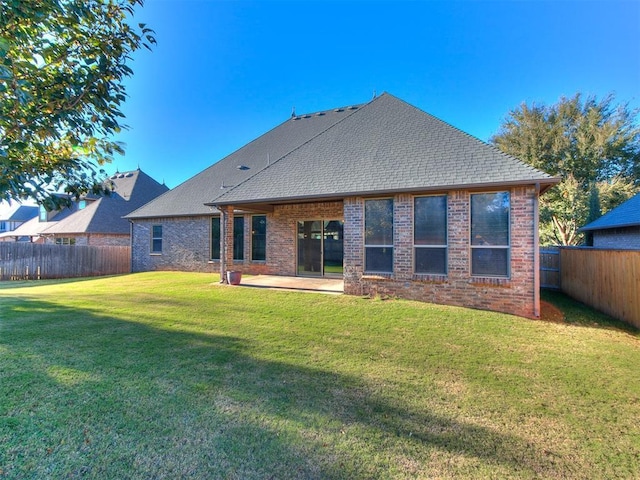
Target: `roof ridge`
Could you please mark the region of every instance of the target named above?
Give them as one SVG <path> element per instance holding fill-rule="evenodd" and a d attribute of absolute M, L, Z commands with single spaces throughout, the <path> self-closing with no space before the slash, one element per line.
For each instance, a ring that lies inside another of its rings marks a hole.
<path fill-rule="evenodd" d="M 299 114 L 292 115 L 291 118 L 296 119 L 303 118 L 307 118 L 324 114 L 335 112 L 341 112 L 347 110 L 355 110 L 365 105 L 370 102 L 363 102 L 363 103 L 331 108 L 314 112 Z"/>
<path fill-rule="evenodd" d="M 215 202 L 234 190 L 268 169 L 309 143 L 327 132 L 351 117 L 358 112 L 365 108 L 382 96 L 383 94 L 370 100 L 371 101 L 356 105 L 352 112 L 305 141 L 294 148 L 274 161 L 272 161 L 252 175 L 235 185 L 230 187 L 224 192 L 216 197 L 211 202 L 204 204 L 206 205 L 215 206 Z M 291 121 L 302 116 L 297 115 L 286 121 Z M 330 109 L 322 111 L 323 112 L 335 111 L 338 109 Z M 337 107 L 341 109 L 346 107 Z"/>

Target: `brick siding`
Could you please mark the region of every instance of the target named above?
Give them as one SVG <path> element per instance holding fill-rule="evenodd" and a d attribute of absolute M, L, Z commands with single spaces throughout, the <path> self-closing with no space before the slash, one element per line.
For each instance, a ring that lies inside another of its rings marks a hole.
<path fill-rule="evenodd" d="M 130 235 L 124 234 L 100 234 L 92 233 L 90 234 L 82 234 L 78 235 L 70 234 L 58 234 L 55 236 L 46 236 L 43 243 L 50 244 L 55 244 L 55 238 L 75 238 L 75 245 L 92 246 L 129 246 L 131 241 L 130 239 Z"/>
<path fill-rule="evenodd" d="M 364 198 L 351 196 L 343 201 L 285 205 L 275 206 L 273 212 L 267 214 L 267 234 L 266 261 L 251 262 L 251 214 L 245 214 L 245 248 L 243 261 L 233 261 L 232 256 L 232 215 L 228 215 L 226 262 L 227 270 L 236 270 L 249 274 L 297 275 L 297 222 L 304 220 L 344 220 L 344 273 L 345 293 L 356 295 L 385 295 L 430 302 L 498 311 L 533 318 L 539 313 L 538 297 L 535 291 L 536 283 L 534 230 L 537 196 L 533 186 L 510 189 L 511 199 L 510 276 L 506 278 L 471 277 L 470 220 L 470 191 L 447 191 L 448 253 L 448 271 L 446 275 L 418 275 L 413 273 L 413 195 L 406 194 L 394 195 L 394 274 L 368 275 L 364 273 Z M 155 270 L 181 270 L 219 273 L 220 263 L 210 261 L 210 217 L 185 217 L 135 221 L 133 230 L 132 271 Z M 153 225 L 163 225 L 163 252 L 157 255 L 150 254 L 150 232 Z"/>
<path fill-rule="evenodd" d="M 535 289 L 535 274 L 534 215 L 537 198 L 534 188 L 517 188 L 511 190 L 511 266 L 509 278 L 471 277 L 470 222 L 470 191 L 448 192 L 448 275 L 413 275 L 413 197 L 409 195 L 395 195 L 394 200 L 394 274 L 366 275 L 364 269 L 364 198 L 352 198 L 345 200 L 345 260 L 345 293 L 357 295 L 374 295 L 393 296 L 442 304 L 455 305 L 504 312 L 531 318 L 535 318 L 539 311 Z"/>
<path fill-rule="evenodd" d="M 198 217 L 178 217 L 136 220 L 133 225 L 132 260 L 132 271 L 172 270 L 206 272 L 218 272 L 220 262 L 210 262 L 210 227 L 211 217 L 205 216 Z M 163 225 L 162 253 L 151 254 L 151 233 L 153 225 Z"/>
<path fill-rule="evenodd" d="M 640 249 L 640 226 L 633 227 L 625 227 L 602 230 L 597 230 L 593 232 L 593 246 L 599 248 L 626 249 Z"/>

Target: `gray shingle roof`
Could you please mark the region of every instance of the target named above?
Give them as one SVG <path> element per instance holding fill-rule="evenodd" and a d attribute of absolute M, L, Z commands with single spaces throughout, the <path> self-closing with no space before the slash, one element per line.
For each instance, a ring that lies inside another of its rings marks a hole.
<path fill-rule="evenodd" d="M 167 216 L 193 216 L 210 214 L 213 208 L 205 205 L 225 190 L 220 187 L 237 185 L 264 168 L 270 163 L 276 161 L 323 132 L 336 123 L 358 110 L 346 107 L 341 109 L 329 110 L 307 115 L 300 115 L 284 122 L 161 196 L 128 215 L 127 218 L 147 218 Z M 239 169 L 243 166 L 249 169 Z"/>
<path fill-rule="evenodd" d="M 130 234 L 130 228 L 128 220 L 122 217 L 169 190 L 166 186 L 162 185 L 142 171 L 136 171 L 120 173 L 113 176 L 108 180 L 112 183 L 112 195 L 101 197 L 87 196 L 86 208 L 78 209 L 78 204 L 74 203 L 72 207 L 63 209 L 47 222 L 40 222 L 38 218 L 31 219 L 9 234 L 13 236 L 34 236 L 52 234 L 75 234 L 92 233 L 115 234 Z"/>
<path fill-rule="evenodd" d="M 98 233 L 109 234 L 130 234 L 130 228 L 128 220 L 123 217 L 162 194 L 168 191 L 168 187 L 159 183 L 154 179 L 140 170 L 118 173 L 109 178 L 111 185 L 112 192 L 109 196 L 99 197 L 92 201 L 87 202 L 85 209 L 79 210 L 54 224 L 46 229 L 45 234 Z"/>
<path fill-rule="evenodd" d="M 640 192 L 633 197 L 594 221 L 581 228 L 580 231 L 587 231 L 636 226 L 640 225 Z"/>
<path fill-rule="evenodd" d="M 351 195 L 380 194 L 408 191 L 422 191 L 502 185 L 533 184 L 552 185 L 558 180 L 426 113 L 389 94 L 385 93 L 357 109 L 321 133 L 275 161 L 236 186 L 229 189 L 210 202 L 219 205 L 286 201 Z"/>
<path fill-rule="evenodd" d="M 0 221 L 20 222 L 24 222 L 38 215 L 38 207 L 16 203 L 6 204 L 4 203 L 0 205 Z"/>
<path fill-rule="evenodd" d="M 342 196 L 352 194 L 372 194 L 405 191 L 421 191 L 486 185 L 539 183 L 544 186 L 554 184 L 557 180 L 389 94 L 385 93 L 366 104 L 297 116 L 289 119 L 178 186 L 131 213 L 126 218 L 142 218 L 209 215 L 215 210 L 212 204 L 254 203 Z"/>

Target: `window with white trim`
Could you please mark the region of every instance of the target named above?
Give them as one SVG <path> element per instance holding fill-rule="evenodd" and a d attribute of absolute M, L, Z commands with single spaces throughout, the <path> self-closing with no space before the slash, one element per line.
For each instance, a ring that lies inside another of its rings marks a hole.
<path fill-rule="evenodd" d="M 393 198 L 387 199 L 379 199 L 365 200 L 365 236 L 364 240 L 365 248 L 365 272 L 370 273 L 393 273 Z"/>
<path fill-rule="evenodd" d="M 510 251 L 510 192 L 496 192 L 492 193 L 471 194 L 471 272 L 473 276 L 509 277 Z"/>
<path fill-rule="evenodd" d="M 446 195 L 414 197 L 414 271 L 418 274 L 433 274 L 447 275 L 447 199 Z"/>
<path fill-rule="evenodd" d="M 72 237 L 55 237 L 54 242 L 57 245 L 75 245 L 76 243 L 76 239 Z"/>

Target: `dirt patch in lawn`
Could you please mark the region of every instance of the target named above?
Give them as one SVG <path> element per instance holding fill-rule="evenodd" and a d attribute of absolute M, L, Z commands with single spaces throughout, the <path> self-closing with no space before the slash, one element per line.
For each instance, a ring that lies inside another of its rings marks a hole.
<path fill-rule="evenodd" d="M 558 323 L 564 323 L 565 318 L 563 312 L 558 308 L 552 304 L 548 302 L 542 300 L 540 303 L 541 313 L 540 320 Z"/>

